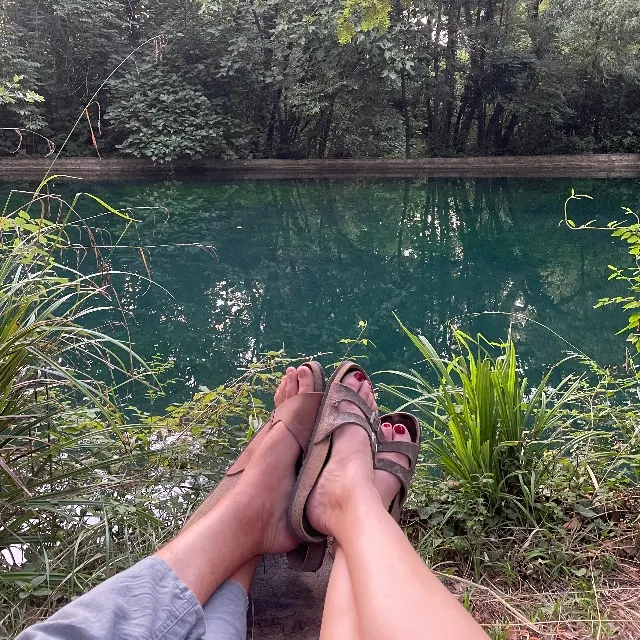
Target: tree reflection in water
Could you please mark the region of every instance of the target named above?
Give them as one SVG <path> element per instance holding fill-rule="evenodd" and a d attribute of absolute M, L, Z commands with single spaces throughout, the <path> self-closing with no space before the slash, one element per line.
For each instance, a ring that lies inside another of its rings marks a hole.
<path fill-rule="evenodd" d="M 369 351 L 371 367 L 378 369 L 412 365 L 417 355 L 398 331 L 391 312 L 397 311 L 407 326 L 422 330 L 437 347 L 446 348 L 444 326 L 449 320 L 469 332 L 480 331 L 493 340 L 503 338 L 509 317 L 484 312 L 514 313 L 514 333 L 525 368 L 536 370 L 559 359 L 568 346 L 527 319 L 547 325 L 603 364 L 622 361 L 625 342 L 614 335 L 623 320 L 617 309 L 592 309 L 598 298 L 612 294 L 606 264 L 624 264 L 625 252 L 604 233 L 571 231 L 559 226 L 564 202 L 572 187 L 596 199 L 577 203 L 570 216 L 577 222 L 597 217 L 601 223 L 620 216 L 620 205 L 640 208 L 640 187 L 634 180 L 424 179 L 420 180 L 173 182 L 158 184 L 98 184 L 89 189 L 116 207 L 158 207 L 133 210 L 141 222 L 125 238 L 126 245 L 175 245 L 147 251 L 147 259 L 153 279 L 174 295 L 128 277 L 123 304 L 135 314 L 128 327 L 137 351 L 147 358 L 157 353 L 176 362 L 172 376 L 192 386 L 176 385 L 170 392 L 171 399 L 185 399 L 199 384 L 218 385 L 260 352 L 285 347 L 290 355 L 336 350 L 338 339 L 356 334 L 359 319 L 369 320 L 369 337 L 378 347 Z M 113 267 L 144 273 L 139 251 L 119 249 L 112 254 Z M 104 217 L 100 221 L 116 238 L 122 221 Z M 214 245 L 216 254 L 199 248 L 174 246 L 193 243 Z"/>

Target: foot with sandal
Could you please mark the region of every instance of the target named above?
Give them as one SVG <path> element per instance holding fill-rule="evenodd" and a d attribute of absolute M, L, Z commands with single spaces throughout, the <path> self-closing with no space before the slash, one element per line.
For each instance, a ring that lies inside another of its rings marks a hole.
<path fill-rule="evenodd" d="M 44 621 L 25 630 L 17 640 L 89 640 L 142 638 L 165 639 L 245 640 L 248 592 L 261 555 L 287 553 L 292 570 L 315 571 L 322 565 L 328 537 L 333 538 L 333 561 L 318 637 L 341 640 L 411 638 L 479 640 L 488 638 L 480 626 L 421 560 L 397 523 L 417 460 L 420 437 L 419 422 L 408 412 L 379 416 L 370 380 L 359 364 L 342 362 L 327 383 L 320 363 L 312 362 L 287 370 L 276 393 L 273 413 L 175 539 L 154 554 L 81 596 Z"/>

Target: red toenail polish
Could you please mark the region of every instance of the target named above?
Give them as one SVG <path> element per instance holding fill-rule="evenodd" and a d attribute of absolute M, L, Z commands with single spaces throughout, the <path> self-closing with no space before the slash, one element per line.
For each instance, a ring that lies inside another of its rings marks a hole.
<path fill-rule="evenodd" d="M 363 382 L 365 380 L 366 376 L 360 371 L 356 371 L 354 374 L 354 376 L 359 382 Z"/>
<path fill-rule="evenodd" d="M 396 424 L 394 427 L 395 434 L 402 435 L 404 434 L 406 430 L 404 426 L 400 424 Z"/>
<path fill-rule="evenodd" d="M 392 427 L 391 423 L 387 422 L 386 422 L 381 425 L 384 428 L 390 428 Z"/>

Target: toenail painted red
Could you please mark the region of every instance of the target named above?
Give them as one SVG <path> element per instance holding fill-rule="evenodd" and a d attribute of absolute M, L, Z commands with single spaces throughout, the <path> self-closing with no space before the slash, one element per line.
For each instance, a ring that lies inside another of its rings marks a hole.
<path fill-rule="evenodd" d="M 366 377 L 361 371 L 357 371 L 354 373 L 354 377 L 360 382 L 363 382 L 366 378 Z"/>
<path fill-rule="evenodd" d="M 391 423 L 387 422 L 386 422 L 381 425 L 384 428 L 390 428 L 392 427 Z"/>
<path fill-rule="evenodd" d="M 402 435 L 404 434 L 406 430 L 404 426 L 400 424 L 396 424 L 394 427 L 395 434 Z"/>

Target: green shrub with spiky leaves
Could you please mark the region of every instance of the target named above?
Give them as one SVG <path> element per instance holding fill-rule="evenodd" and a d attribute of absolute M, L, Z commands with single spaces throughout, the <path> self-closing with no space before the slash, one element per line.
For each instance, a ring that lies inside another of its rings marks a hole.
<path fill-rule="evenodd" d="M 508 502 L 528 520 L 535 520 L 536 505 L 541 501 L 540 490 L 566 451 L 581 439 L 594 434 L 571 432 L 572 410 L 584 394 L 580 377 L 569 375 L 553 386 L 549 381 L 560 363 L 554 367 L 534 386 L 530 386 L 519 370 L 514 343 L 509 335 L 505 343 L 491 343 L 479 335 L 475 340 L 460 330 L 453 330 L 454 354 L 450 359 L 443 358 L 424 336 L 414 334 L 401 323 L 402 329 L 422 355 L 429 371 L 393 372 L 403 382 L 383 387 L 404 402 L 403 406 L 419 415 L 424 428 L 424 447 L 427 453 L 451 479 L 459 483 L 469 492 L 496 504 Z"/>

